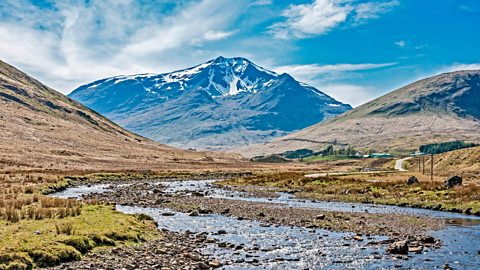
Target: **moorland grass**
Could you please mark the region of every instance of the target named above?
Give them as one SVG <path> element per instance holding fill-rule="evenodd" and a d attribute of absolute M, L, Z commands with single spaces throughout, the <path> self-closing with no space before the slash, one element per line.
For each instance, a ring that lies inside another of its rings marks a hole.
<path fill-rule="evenodd" d="M 480 186 L 476 183 L 472 182 L 450 189 L 445 188 L 443 184 L 445 177 L 434 177 L 434 181 L 429 181 L 430 177 L 416 172 L 398 173 L 357 174 L 338 176 L 330 176 L 314 178 L 307 178 L 301 173 L 277 173 L 261 174 L 251 177 L 244 177 L 225 180 L 219 184 L 230 185 L 253 185 L 275 187 L 285 191 L 292 190 L 297 190 L 297 196 L 306 198 L 322 200 L 369 203 L 405 206 L 423 208 L 480 215 Z M 407 180 L 412 174 L 420 180 L 420 184 L 407 185 Z"/>
<path fill-rule="evenodd" d="M 52 175 L 20 175 L 0 175 L 0 270 L 29 269 L 56 265 L 68 261 L 79 260 L 82 255 L 97 247 L 135 243 L 159 236 L 153 221 L 145 217 L 128 215 L 115 211 L 114 206 L 102 204 L 94 201 L 82 202 L 71 200 L 47 197 L 44 194 L 65 188 L 74 180 Z"/>

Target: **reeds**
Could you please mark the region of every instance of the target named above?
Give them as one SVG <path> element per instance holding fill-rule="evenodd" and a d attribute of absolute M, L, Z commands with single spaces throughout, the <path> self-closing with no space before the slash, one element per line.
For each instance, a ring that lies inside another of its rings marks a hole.
<path fill-rule="evenodd" d="M 55 226 L 57 235 L 63 234 L 67 235 L 71 235 L 74 234 L 74 227 L 72 223 L 66 223 L 62 224 L 56 223 Z"/>
<path fill-rule="evenodd" d="M 0 218 L 12 222 L 17 222 L 23 219 L 30 219 L 37 220 L 51 218 L 63 218 L 73 216 L 77 216 L 81 214 L 82 202 L 76 200 L 47 197 L 37 193 L 38 186 L 44 184 L 52 184 L 63 179 L 56 176 L 22 175 L 17 175 L 5 174 L 0 176 Z"/>

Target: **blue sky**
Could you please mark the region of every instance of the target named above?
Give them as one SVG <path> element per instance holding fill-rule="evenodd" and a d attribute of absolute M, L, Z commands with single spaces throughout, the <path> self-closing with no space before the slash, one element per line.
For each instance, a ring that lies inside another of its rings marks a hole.
<path fill-rule="evenodd" d="M 355 106 L 416 80 L 439 73 L 460 69 L 480 69 L 480 0 L 301 0 L 295 1 L 273 0 L 100 0 L 1 0 L 0 5 L 0 59 L 16 66 L 63 93 L 68 93 L 80 85 L 97 79 L 120 74 L 161 73 L 192 66 L 222 55 L 228 57 L 243 56 L 268 69 L 288 73 L 300 80 L 311 84 L 341 101 Z"/>

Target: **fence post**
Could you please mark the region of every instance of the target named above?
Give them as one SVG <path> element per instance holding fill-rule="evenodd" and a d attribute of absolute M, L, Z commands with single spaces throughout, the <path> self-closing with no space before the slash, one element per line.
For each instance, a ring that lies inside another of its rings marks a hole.
<path fill-rule="evenodd" d="M 433 169 L 433 156 L 434 156 L 432 152 L 431 157 L 431 181 L 433 181 L 433 172 L 434 174 Z"/>

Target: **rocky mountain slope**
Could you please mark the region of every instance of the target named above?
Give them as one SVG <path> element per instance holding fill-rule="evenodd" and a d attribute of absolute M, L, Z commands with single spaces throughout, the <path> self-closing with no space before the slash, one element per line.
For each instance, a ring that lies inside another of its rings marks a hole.
<path fill-rule="evenodd" d="M 318 149 L 328 144 L 336 144 L 342 146 L 349 145 L 359 148 L 391 151 L 395 150 L 416 149 L 421 144 L 443 142 L 451 140 L 480 141 L 480 71 L 457 71 L 436 76 L 419 81 L 399 89 L 365 104 L 333 119 L 313 126 L 265 144 L 245 148 L 237 150 L 247 156 L 254 156 L 275 153 L 304 148 Z"/>
<path fill-rule="evenodd" d="M 224 162 L 238 160 L 232 156 L 214 153 L 191 152 L 177 149 L 159 144 L 129 132 L 111 122 L 102 116 L 65 96 L 51 89 L 6 63 L 0 61 L 0 170 L 32 170 L 36 169 L 47 170 L 85 170 L 118 170 L 127 169 L 136 170 L 144 168 L 159 168 L 163 166 L 180 167 L 185 164 Z"/>
<path fill-rule="evenodd" d="M 222 149 L 266 141 L 306 127 L 337 115 L 351 109 L 350 105 L 342 104 L 311 86 L 298 82 L 287 74 L 277 74 L 260 67 L 244 58 L 228 58 L 220 57 L 192 68 L 165 74 L 148 74 L 129 76 L 118 76 L 97 81 L 80 87 L 71 93 L 70 97 L 95 110 L 129 130 L 162 143 L 184 148 Z"/>

